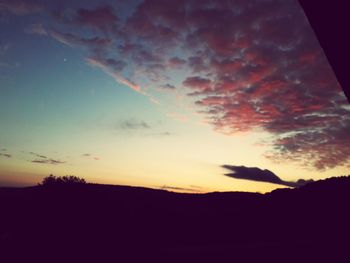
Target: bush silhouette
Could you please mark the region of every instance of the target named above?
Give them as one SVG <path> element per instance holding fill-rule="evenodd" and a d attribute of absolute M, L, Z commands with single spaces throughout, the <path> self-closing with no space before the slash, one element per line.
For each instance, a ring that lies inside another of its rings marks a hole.
<path fill-rule="evenodd" d="M 85 179 L 77 177 L 78 176 L 69 175 L 65 176 L 57 177 L 51 174 L 51 175 L 44 178 L 43 179 L 41 184 L 38 185 L 45 186 L 49 186 L 68 185 L 77 185 L 86 184 L 86 183 Z"/>

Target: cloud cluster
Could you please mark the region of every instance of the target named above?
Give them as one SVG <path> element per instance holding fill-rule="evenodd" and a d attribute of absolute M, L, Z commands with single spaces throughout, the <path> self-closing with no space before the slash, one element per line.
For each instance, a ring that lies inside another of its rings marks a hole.
<path fill-rule="evenodd" d="M 349 164 L 350 154 L 350 107 L 321 49 L 299 4 L 294 0 L 254 0 L 250 1 L 188 0 L 169 1 L 157 0 L 145 0 L 138 3 L 135 9 L 127 18 L 115 7 L 106 5 L 93 8 L 67 8 L 54 12 L 52 17 L 54 26 L 47 29 L 48 35 L 66 45 L 84 48 L 87 52 L 86 61 L 91 65 L 103 70 L 117 81 L 144 95 L 150 96 L 141 84 L 146 83 L 169 89 L 183 88 L 216 131 L 230 134 L 255 130 L 269 132 L 272 136 L 268 143 L 272 150 L 265 155 L 274 160 L 295 161 L 321 170 Z M 182 86 L 172 82 L 172 74 L 182 69 L 181 80 Z M 42 34 L 42 28 L 35 27 L 38 34 Z"/>
<path fill-rule="evenodd" d="M 275 184 L 287 186 L 292 187 L 297 187 L 302 186 L 314 180 L 308 180 L 300 179 L 295 182 L 285 181 L 280 178 L 275 174 L 267 169 L 263 170 L 259 168 L 255 167 L 236 166 L 228 165 L 222 165 L 222 167 L 232 172 L 226 173 L 225 176 L 231 177 L 237 179 L 241 179 L 261 182 L 265 182 Z"/>
<path fill-rule="evenodd" d="M 67 163 L 65 161 L 61 161 L 57 159 L 49 158 L 48 156 L 40 154 L 30 151 L 28 152 L 24 151 L 22 152 L 30 155 L 35 156 L 35 159 L 28 161 L 32 163 L 44 164 L 48 164 L 55 165 Z"/>

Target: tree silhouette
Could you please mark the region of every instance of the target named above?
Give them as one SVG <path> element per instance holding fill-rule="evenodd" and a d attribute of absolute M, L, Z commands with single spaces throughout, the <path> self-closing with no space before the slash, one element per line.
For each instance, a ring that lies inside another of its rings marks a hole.
<path fill-rule="evenodd" d="M 44 186 L 48 186 L 67 185 L 77 185 L 86 184 L 86 183 L 85 179 L 77 177 L 77 176 L 70 175 L 58 177 L 55 176 L 51 174 L 50 175 L 44 178 L 43 179 L 41 184 L 38 185 Z"/>

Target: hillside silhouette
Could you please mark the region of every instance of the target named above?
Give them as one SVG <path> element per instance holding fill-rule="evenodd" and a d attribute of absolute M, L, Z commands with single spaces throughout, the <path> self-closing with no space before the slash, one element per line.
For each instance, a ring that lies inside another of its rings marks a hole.
<path fill-rule="evenodd" d="M 136 187 L 90 184 L 85 183 L 45 185 L 23 188 L 0 188 L 0 250 L 13 260 L 23 257 L 29 262 L 28 258 L 49 262 L 57 261 L 62 262 L 125 262 L 130 261 L 141 262 L 228 262 L 239 262 L 261 260 L 284 262 L 308 262 L 320 257 L 335 262 L 337 257 L 343 258 L 350 244 L 350 215 L 349 211 L 350 191 L 350 177 L 338 177 L 309 183 L 304 186 L 293 189 L 279 189 L 267 194 L 236 192 L 219 192 L 204 194 L 183 194 L 159 190 Z"/>

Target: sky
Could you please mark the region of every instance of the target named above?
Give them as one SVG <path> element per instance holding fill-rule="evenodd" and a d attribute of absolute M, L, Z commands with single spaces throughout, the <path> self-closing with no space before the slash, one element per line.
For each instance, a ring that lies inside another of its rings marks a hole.
<path fill-rule="evenodd" d="M 266 192 L 282 187 L 294 187 L 306 181 L 348 174 L 350 169 L 350 106 L 299 3 L 293 0 L 181 0 L 175 1 L 153 0 L 124 1 L 94 0 L 78 1 L 0 0 L 0 186 L 20 186 L 35 185 L 51 173 L 58 176 L 74 175 L 95 183 L 141 186 L 183 192 L 237 191 Z"/>

